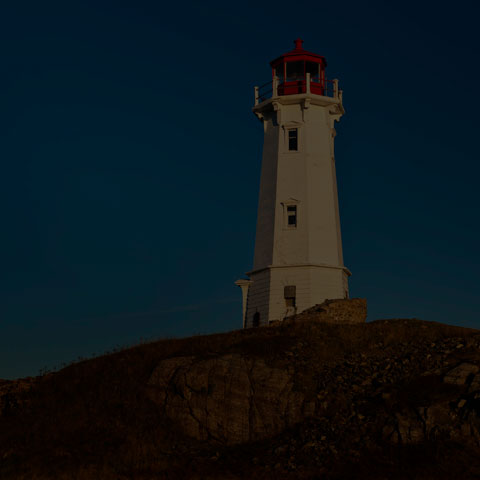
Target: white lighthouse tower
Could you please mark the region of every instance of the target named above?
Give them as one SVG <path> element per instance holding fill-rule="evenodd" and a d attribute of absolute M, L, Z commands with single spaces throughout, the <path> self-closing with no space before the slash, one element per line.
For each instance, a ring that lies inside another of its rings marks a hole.
<path fill-rule="evenodd" d="M 247 273 L 249 280 L 240 280 L 235 283 L 243 289 L 243 327 L 264 325 L 302 311 L 326 300 L 348 298 L 348 278 L 351 274 L 343 262 L 334 152 L 335 123 L 343 115 L 342 92 L 338 88 L 338 80 L 328 81 L 325 76 L 325 57 L 303 50 L 303 40 L 297 39 L 293 50 L 272 61 L 272 82 L 255 89 L 254 113 L 263 124 L 264 141 L 253 270 Z"/>

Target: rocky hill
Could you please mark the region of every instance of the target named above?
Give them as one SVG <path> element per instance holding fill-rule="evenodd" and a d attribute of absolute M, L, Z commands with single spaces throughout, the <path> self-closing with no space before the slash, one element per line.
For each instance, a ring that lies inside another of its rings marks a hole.
<path fill-rule="evenodd" d="M 154 342 L 78 363 L 41 377 L 0 383 L 0 479 L 36 479 L 122 479 L 461 479 L 480 478 L 480 331 L 418 320 L 381 320 L 369 323 L 329 324 L 322 309 L 312 310 L 302 317 L 273 326 L 221 334 Z"/>

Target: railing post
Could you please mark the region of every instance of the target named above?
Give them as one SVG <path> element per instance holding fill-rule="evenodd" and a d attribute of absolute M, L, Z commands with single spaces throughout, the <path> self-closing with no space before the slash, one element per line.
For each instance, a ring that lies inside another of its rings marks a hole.
<path fill-rule="evenodd" d="M 255 101 L 254 105 L 257 106 L 259 102 L 259 88 L 260 87 L 256 86 L 254 88 L 254 94 L 255 98 L 254 103 Z"/>
<path fill-rule="evenodd" d="M 306 93 L 309 94 L 311 93 L 311 74 L 307 72 L 306 75 Z"/>
<path fill-rule="evenodd" d="M 334 98 L 338 98 L 339 89 L 338 88 L 338 81 L 339 83 L 338 79 L 334 79 L 333 81 L 334 85 Z"/>
<path fill-rule="evenodd" d="M 278 77 L 276 76 L 273 77 L 272 92 L 272 97 L 274 98 L 278 96 Z"/>

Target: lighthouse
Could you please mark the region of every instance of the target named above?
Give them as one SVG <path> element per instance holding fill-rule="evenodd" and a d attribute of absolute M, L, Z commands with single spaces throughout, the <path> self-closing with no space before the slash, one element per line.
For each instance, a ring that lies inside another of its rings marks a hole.
<path fill-rule="evenodd" d="M 335 124 L 344 113 L 342 94 L 337 80 L 327 80 L 325 73 L 327 63 L 325 57 L 305 50 L 301 39 L 296 39 L 294 49 L 271 61 L 272 80 L 261 87 L 255 87 L 255 100 L 253 112 L 263 125 L 264 137 L 253 268 L 247 274 L 249 278 L 234 282 L 242 288 L 243 304 L 243 327 L 253 327 L 284 319 L 329 299 L 348 299 L 348 278 L 351 274 L 343 262 L 334 150 Z"/>

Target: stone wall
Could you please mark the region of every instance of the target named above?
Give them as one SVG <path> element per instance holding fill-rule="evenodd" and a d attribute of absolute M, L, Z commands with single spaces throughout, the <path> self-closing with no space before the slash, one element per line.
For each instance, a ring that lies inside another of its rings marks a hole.
<path fill-rule="evenodd" d="M 287 320 L 298 321 L 320 321 L 338 324 L 356 324 L 365 322 L 367 315 L 367 303 L 366 299 L 358 298 L 352 299 L 339 299 L 327 300 L 321 304 L 315 306 L 305 310 L 299 314 L 291 317 Z"/>

